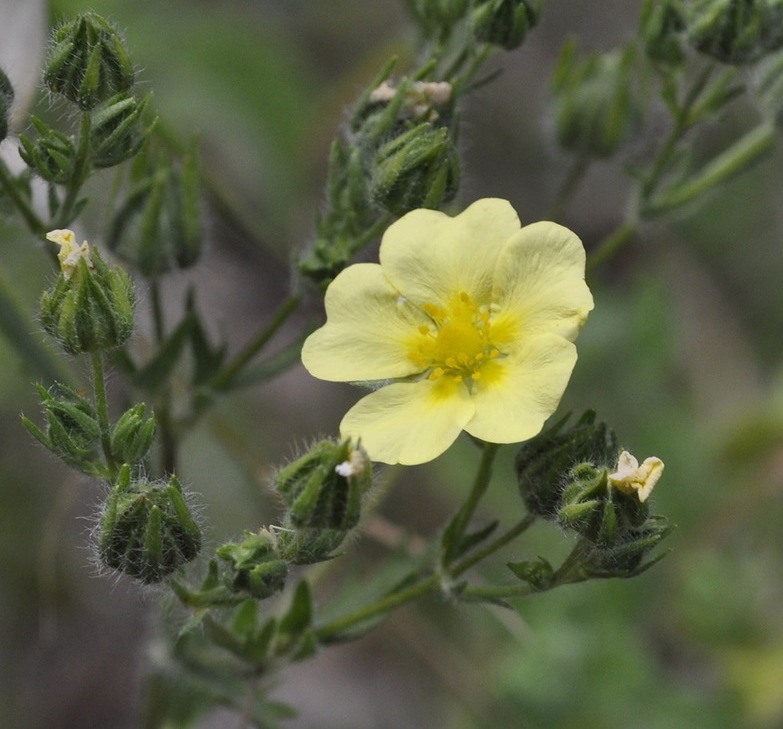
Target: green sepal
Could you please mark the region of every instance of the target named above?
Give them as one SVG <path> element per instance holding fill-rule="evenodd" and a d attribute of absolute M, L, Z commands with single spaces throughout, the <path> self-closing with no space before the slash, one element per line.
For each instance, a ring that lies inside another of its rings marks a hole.
<path fill-rule="evenodd" d="M 112 430 L 110 441 L 113 461 L 124 463 L 137 463 L 144 459 L 152 445 L 156 431 L 156 422 L 154 416 L 145 419 L 146 407 L 145 403 L 138 403 L 125 412 L 118 420 Z"/>

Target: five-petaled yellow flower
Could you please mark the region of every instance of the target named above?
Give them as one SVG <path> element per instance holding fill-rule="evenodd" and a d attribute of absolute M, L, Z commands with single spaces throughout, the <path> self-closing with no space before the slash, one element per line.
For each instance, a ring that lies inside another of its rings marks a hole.
<path fill-rule="evenodd" d="M 328 287 L 325 299 L 327 323 L 308 338 L 302 350 L 303 365 L 315 376 L 330 381 L 369 382 L 380 387 L 352 407 L 341 422 L 341 437 L 359 439 L 373 460 L 411 465 L 426 462 L 445 452 L 463 429 L 480 440 L 495 443 L 521 442 L 537 434 L 558 405 L 578 356 L 573 342 L 594 303 L 584 280 L 585 254 L 579 238 L 567 228 L 547 221 L 522 227 L 510 203 L 499 199 L 482 199 L 454 218 L 425 208 L 408 213 L 388 228 L 380 246 L 380 264 L 362 263 L 345 268 Z"/>

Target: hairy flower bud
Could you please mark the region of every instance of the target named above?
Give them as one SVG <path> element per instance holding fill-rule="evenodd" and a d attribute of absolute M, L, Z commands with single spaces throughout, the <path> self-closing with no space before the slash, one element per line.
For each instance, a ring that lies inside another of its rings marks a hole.
<path fill-rule="evenodd" d="M 634 48 L 629 45 L 624 51 L 602 54 L 592 53 L 582 62 L 576 61 L 576 44 L 569 42 L 564 46 L 552 80 L 557 138 L 562 147 L 577 153 L 600 157 L 610 157 L 630 135 L 639 119 L 639 102 L 633 91 Z"/>
<path fill-rule="evenodd" d="M 66 184 L 71 181 L 76 170 L 76 151 L 72 139 L 64 134 L 48 126 L 35 117 L 30 118 L 39 135 L 38 139 L 33 141 L 24 134 L 20 135 L 21 146 L 19 150 L 20 155 L 31 170 L 45 180 L 58 184 Z"/>
<path fill-rule="evenodd" d="M 372 467 L 367 455 L 360 446 L 355 446 L 349 441 L 324 440 L 317 443 L 303 456 L 281 470 L 275 477 L 275 485 L 288 507 L 285 525 L 297 528 L 307 528 L 348 530 L 357 525 L 360 517 L 362 499 L 372 485 Z"/>
<path fill-rule="evenodd" d="M 121 258 L 136 267 L 144 277 L 154 277 L 175 269 L 181 269 L 193 265 L 200 257 L 203 245 L 203 233 L 201 220 L 199 166 L 196 153 L 188 153 L 179 167 L 170 162 L 153 160 L 150 164 L 150 168 L 136 184 L 113 218 L 108 238 L 109 247 Z"/>
<path fill-rule="evenodd" d="M 132 480 L 130 467 L 126 464 L 122 469 L 108 499 L 105 511 L 100 520 L 98 554 L 103 564 L 140 580 L 146 584 L 158 582 L 197 556 L 201 546 L 200 531 L 191 514 L 177 478 L 173 475 L 167 483 L 157 483 L 144 480 Z"/>
<path fill-rule="evenodd" d="M 93 476 L 101 475 L 100 427 L 94 405 L 76 391 L 61 383 L 48 390 L 39 384 L 37 388 L 46 421 L 46 428 L 42 430 L 26 417 L 22 418 L 23 423 L 29 432 L 45 447 L 73 468 Z"/>
<path fill-rule="evenodd" d="M 497 45 L 509 50 L 513 50 L 521 45 L 530 29 L 534 27 L 538 21 L 541 10 L 541 0 L 479 0 L 473 12 L 472 19 L 474 35 L 478 41 Z"/>
<path fill-rule="evenodd" d="M 90 134 L 91 162 L 97 168 L 104 168 L 114 166 L 136 155 L 146 140 L 154 122 L 148 123 L 144 116 L 151 98 L 151 93 L 139 100 L 125 93 L 120 93 L 111 98 L 105 107 L 94 113 Z"/>
<path fill-rule="evenodd" d="M 108 266 L 95 249 L 90 249 L 86 242 L 77 247 L 73 231 L 57 230 L 46 235 L 48 239 L 60 245 L 61 272 L 53 288 L 42 295 L 40 307 L 42 328 L 56 339 L 68 354 L 101 351 L 119 346 L 127 340 L 133 330 L 134 318 L 134 291 L 129 277 L 121 268 Z"/>
<path fill-rule="evenodd" d="M 0 68 L 0 141 L 6 138 L 8 131 L 10 112 L 14 97 L 14 92 L 12 84 L 5 73 Z"/>
<path fill-rule="evenodd" d="M 738 65 L 753 63 L 769 53 L 783 47 L 783 0 L 695 0 L 688 5 L 687 19 L 688 39 L 695 49 L 704 54 L 724 63 Z"/>
<path fill-rule="evenodd" d="M 579 463 L 615 463 L 619 448 L 615 434 L 606 423 L 595 423 L 595 411 L 586 411 L 574 425 L 566 428 L 567 416 L 522 445 L 516 456 L 516 471 L 520 492 L 530 512 L 545 519 L 555 519 L 572 469 Z"/>
<path fill-rule="evenodd" d="M 459 157 L 449 131 L 444 127 L 434 128 L 430 123 L 422 123 L 381 146 L 376 155 L 371 194 L 375 203 L 397 215 L 402 215 L 411 210 L 419 208 L 435 209 L 455 196 L 459 183 Z"/>
<path fill-rule="evenodd" d="M 257 534 L 246 532 L 244 540 L 237 543 L 232 542 L 224 544 L 216 550 L 216 555 L 229 564 L 230 574 L 226 579 L 227 587 L 233 592 L 245 592 L 257 599 L 264 599 L 269 597 L 283 589 L 288 572 L 288 564 L 279 557 L 276 551 L 276 540 L 270 532 L 263 530 Z"/>
<path fill-rule="evenodd" d="M 641 35 L 647 56 L 656 63 L 669 66 L 680 66 L 685 59 L 685 23 L 684 10 L 681 0 L 645 0 L 641 18 Z"/>
<path fill-rule="evenodd" d="M 127 51 L 119 34 L 113 26 L 97 14 L 90 12 L 78 16 L 54 31 L 51 46 L 44 73 L 44 80 L 50 91 L 60 94 L 84 110 L 90 110 L 115 95 L 129 90 L 134 82 L 134 69 Z"/>
<path fill-rule="evenodd" d="M 156 429 L 155 417 L 145 418 L 146 407 L 145 403 L 138 403 L 126 411 L 117 421 L 112 430 L 110 439 L 112 456 L 115 461 L 134 464 L 141 461 L 147 454 L 154 440 Z"/>

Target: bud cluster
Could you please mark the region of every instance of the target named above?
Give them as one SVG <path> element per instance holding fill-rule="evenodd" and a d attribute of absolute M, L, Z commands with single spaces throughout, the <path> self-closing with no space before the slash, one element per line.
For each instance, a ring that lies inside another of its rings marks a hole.
<path fill-rule="evenodd" d="M 651 514 L 648 498 L 664 467 L 659 458 L 648 458 L 640 465 L 631 454 L 618 448 L 616 437 L 606 423 L 595 423 L 595 413 L 589 411 L 574 425 L 566 429 L 566 417 L 522 446 L 515 461 L 520 492 L 530 512 L 578 534 L 585 546 L 581 569 L 593 576 L 631 576 L 648 567 L 652 562 L 642 563 L 645 557 L 671 530 L 662 517 Z M 538 570 L 535 579 L 543 579 Z"/>
<path fill-rule="evenodd" d="M 783 2 L 779 0 L 694 0 L 686 6 L 687 13 L 686 18 L 688 40 L 696 50 L 721 62 L 734 65 L 750 64 L 783 47 Z"/>
<path fill-rule="evenodd" d="M 196 263 L 202 252 L 203 236 L 201 220 L 199 162 L 195 152 L 188 153 L 179 165 L 150 151 L 145 153 L 134 168 L 134 178 L 130 192 L 113 217 L 108 237 L 108 245 L 121 259 L 134 266 L 144 277 L 153 278 L 174 269 L 184 269 Z"/>
<path fill-rule="evenodd" d="M 577 60 L 575 43 L 567 43 L 563 49 L 552 80 L 557 138 L 562 147 L 579 154 L 605 158 L 611 156 L 629 137 L 640 119 L 640 102 L 636 95 L 633 75 L 635 63 L 634 50 L 630 45 L 623 52 L 590 53 L 584 61 Z"/>
<path fill-rule="evenodd" d="M 449 83 L 405 79 L 395 85 L 388 81 L 390 66 L 361 97 L 352 115 L 344 142 L 336 141 L 331 150 L 327 191 L 329 208 L 318 222 L 316 239 L 313 248 L 299 263 L 300 272 L 320 284 L 327 284 L 378 231 L 379 216 L 385 214 L 401 215 L 413 209 L 424 207 L 435 209 L 455 197 L 459 180 L 459 159 L 455 142 L 453 110 L 453 89 Z"/>
<path fill-rule="evenodd" d="M 254 533 L 247 533 L 242 541 L 226 543 L 217 549 L 217 555 L 225 565 L 224 584 L 232 592 L 246 593 L 258 599 L 269 597 L 283 588 L 290 566 L 312 564 L 330 559 L 359 522 L 363 500 L 372 485 L 372 466 L 364 450 L 348 441 L 323 440 L 317 443 L 304 455 L 279 471 L 274 483 L 287 508 L 280 526 Z"/>

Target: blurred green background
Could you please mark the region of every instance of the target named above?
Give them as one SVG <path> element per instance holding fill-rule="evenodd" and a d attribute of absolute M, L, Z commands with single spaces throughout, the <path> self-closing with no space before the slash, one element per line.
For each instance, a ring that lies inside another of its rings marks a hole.
<path fill-rule="evenodd" d="M 602 269 L 592 283 L 597 305 L 578 342 L 580 357 L 563 409 L 596 408 L 636 456 L 661 456 L 667 470 L 655 493 L 656 509 L 678 525 L 668 558 L 638 579 L 571 586 L 519 603 L 519 613 L 431 601 L 400 611 L 362 642 L 330 650 L 287 671 L 272 695 L 300 709 L 291 729 L 615 729 L 777 729 L 783 725 L 783 286 L 780 152 L 676 219 L 644 228 L 640 240 Z M 196 280 L 200 308 L 217 336 L 238 347 L 264 321 L 286 292 L 291 251 L 307 243 L 321 199 L 328 145 L 345 118 L 344 109 L 392 55 L 409 65 L 414 34 L 401 2 L 386 0 L 90 0 L 52 1 L 51 22 L 89 8 L 114 19 L 125 33 L 144 86 L 153 89 L 163 128 L 200 139 L 204 167 L 222 203 L 208 207 L 210 253 L 193 274 L 174 275 L 166 287 L 175 310 L 188 281 Z M 13 350 L 0 340 L 0 723 L 10 729 L 129 729 L 136 725 L 144 667 L 165 661 L 155 643 L 158 592 L 98 574 L 88 547 L 100 487 L 57 463 L 33 443 L 18 421 L 20 412 L 36 416 L 31 377 Z M 546 82 L 563 39 L 574 34 L 585 48 L 607 50 L 633 37 L 642 0 L 572 0 L 546 3 L 541 24 L 519 51 L 492 57 L 502 76 L 470 97 L 464 107 L 461 143 L 465 159 L 461 203 L 490 195 L 509 199 L 526 222 L 544 217 L 569 164 L 553 141 Z M 202 500 L 212 543 L 275 520 L 275 506 L 263 487 L 271 470 L 317 434 L 331 434 L 359 391 L 313 379 L 299 366 L 269 384 L 227 399 L 186 442 L 182 476 Z M 415 535 L 432 536 L 465 491 L 477 456 L 472 444 L 463 440 L 435 464 L 392 472 L 380 512 Z M 620 162 L 596 164 L 565 220 L 591 249 L 621 221 L 628 186 Z M 47 259 L 22 227 L 2 219 L 3 278 L 30 315 L 52 274 Z M 497 469 L 484 511 L 515 516 L 521 509 L 510 468 L 512 447 Z M 565 552 L 564 536 L 543 524 L 505 557 L 516 560 Z M 355 578 L 372 576 L 372 560 L 385 553 L 371 529 L 344 560 Z M 85 220 L 83 235 L 98 239 L 106 210 L 96 203 Z M 627 154 L 640 154 L 662 127 L 647 124 Z M 233 727 L 237 721 L 218 710 L 202 726 Z M 35 113 L 52 114 L 51 102 L 41 95 Z M 17 0 L 2 0 L 0 12 L 11 12 Z M 143 290 L 140 329 L 146 329 Z M 323 576 L 325 595 L 333 575 Z"/>

